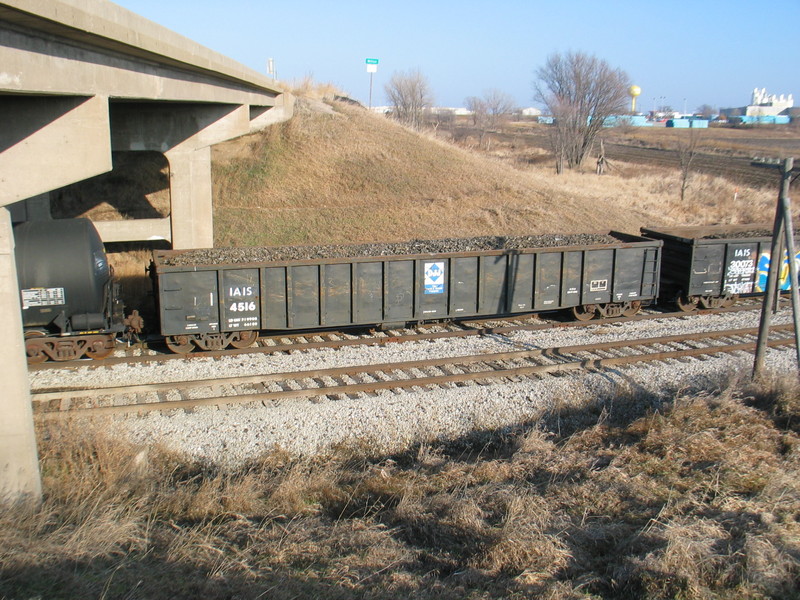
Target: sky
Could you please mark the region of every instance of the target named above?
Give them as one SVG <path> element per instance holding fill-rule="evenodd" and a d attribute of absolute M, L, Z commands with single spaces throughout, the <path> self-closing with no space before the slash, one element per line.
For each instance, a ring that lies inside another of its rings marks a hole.
<path fill-rule="evenodd" d="M 278 79 L 292 84 L 309 77 L 319 83 L 329 83 L 367 105 L 371 83 L 364 60 L 378 58 L 378 72 L 373 75 L 373 105 L 387 104 L 384 87 L 394 73 L 419 70 L 429 82 L 437 106 L 461 107 L 468 96 L 480 96 L 495 89 L 510 95 L 519 107 L 534 106 L 536 71 L 551 54 L 581 51 L 607 61 L 612 67 L 622 69 L 641 90 L 637 108 L 640 112 L 667 105 L 678 111 L 692 111 L 704 104 L 717 108 L 747 106 L 754 88 L 766 88 L 769 94 L 793 94 L 800 106 L 800 44 L 797 33 L 800 22 L 800 0 L 779 0 L 767 4 L 739 0 L 660 3 L 623 0 L 526 0 L 440 0 L 389 2 L 360 2 L 345 0 L 115 0 L 118 4 L 266 75 L 268 58 L 273 58 Z"/>

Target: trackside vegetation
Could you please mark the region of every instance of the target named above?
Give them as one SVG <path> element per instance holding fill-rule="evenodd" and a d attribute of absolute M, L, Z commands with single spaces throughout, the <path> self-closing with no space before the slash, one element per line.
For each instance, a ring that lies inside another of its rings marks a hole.
<path fill-rule="evenodd" d="M 239 598 L 415 598 L 685 599 L 797 598 L 800 573 L 800 406 L 796 385 L 776 380 L 758 387 L 733 383 L 715 391 L 657 399 L 623 389 L 613 398 L 572 398 L 512 429 L 476 432 L 466 438 L 420 443 L 390 456 L 373 454 L 368 447 L 343 447 L 313 459 L 296 459 L 278 449 L 241 468 L 225 470 L 155 448 L 136 448 L 108 438 L 101 423 L 39 430 L 46 501 L 36 512 L 5 510 L 0 516 L 0 595 L 4 598 Z"/>

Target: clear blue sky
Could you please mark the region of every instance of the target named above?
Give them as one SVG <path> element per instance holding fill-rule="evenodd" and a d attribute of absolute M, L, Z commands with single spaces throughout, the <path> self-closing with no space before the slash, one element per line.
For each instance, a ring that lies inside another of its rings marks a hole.
<path fill-rule="evenodd" d="M 266 59 L 274 58 L 279 79 L 292 82 L 311 75 L 317 82 L 330 83 L 366 104 L 370 88 L 364 60 L 370 56 L 381 60 L 374 80 L 373 105 L 385 104 L 384 85 L 395 71 L 418 69 L 428 78 L 438 106 L 463 106 L 465 98 L 495 88 L 510 94 L 519 106 L 534 106 L 532 87 L 536 70 L 552 52 L 579 51 L 593 54 L 626 71 L 642 91 L 638 108 L 646 111 L 663 102 L 678 110 L 692 110 L 705 103 L 719 108 L 747 105 L 754 87 L 766 87 L 770 94 L 794 94 L 796 104 L 800 105 L 800 0 L 668 2 L 573 0 L 422 1 L 418 0 L 359 2 L 344 0 L 225 0 L 117 0 L 118 4 L 259 71 L 266 72 Z"/>

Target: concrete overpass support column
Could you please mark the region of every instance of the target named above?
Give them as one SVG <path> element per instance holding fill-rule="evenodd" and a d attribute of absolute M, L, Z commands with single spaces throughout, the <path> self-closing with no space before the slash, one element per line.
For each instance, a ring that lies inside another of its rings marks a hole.
<path fill-rule="evenodd" d="M 16 502 L 39 503 L 42 493 L 26 361 L 25 356 L 13 238 L 10 214 L 6 208 L 0 208 L 0 325 L 6 333 L 0 347 L 0 361 L 3 377 L 3 390 L 0 396 L 1 416 L 0 420 L 0 501 L 5 503 Z"/>
<path fill-rule="evenodd" d="M 213 223 L 210 148 L 213 144 L 250 132 L 250 111 L 247 105 L 197 105 L 191 104 L 161 105 L 121 103 L 112 105 L 111 113 L 113 150 L 133 151 L 152 150 L 163 152 L 170 166 L 171 224 L 171 239 L 173 248 L 213 247 Z M 130 226 L 124 231 L 125 222 L 112 228 L 100 227 L 101 235 L 110 234 L 115 237 L 103 237 L 104 241 L 128 239 L 139 239 L 139 229 Z"/>
<path fill-rule="evenodd" d="M 211 169 L 211 147 L 204 147 L 196 150 L 176 150 L 165 153 L 170 167 L 170 181 L 172 236 L 172 244 L 174 249 L 213 247 L 213 215 Z"/>
<path fill-rule="evenodd" d="M 5 205 L 41 194 L 111 170 L 112 166 L 108 99 L 104 97 L 51 97 L 0 95 L 0 205 Z"/>

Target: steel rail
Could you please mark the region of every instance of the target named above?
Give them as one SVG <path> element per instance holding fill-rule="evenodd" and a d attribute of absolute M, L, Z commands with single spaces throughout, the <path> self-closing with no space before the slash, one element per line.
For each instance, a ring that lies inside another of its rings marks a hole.
<path fill-rule="evenodd" d="M 233 384 L 239 385 L 262 384 L 279 381 L 300 381 L 356 375 L 373 376 L 378 373 L 400 372 L 445 366 L 456 367 L 479 364 L 486 364 L 492 370 L 376 381 L 372 382 L 243 394 L 235 396 L 222 396 L 110 406 L 75 408 L 65 411 L 36 412 L 37 418 L 52 419 L 79 414 L 104 415 L 191 408 L 203 406 L 240 404 L 258 401 L 267 402 L 283 399 L 372 392 L 388 389 L 400 389 L 520 376 L 527 376 L 592 368 L 598 369 L 617 365 L 740 351 L 752 351 L 756 346 L 756 342 L 749 342 L 663 351 L 646 352 L 628 356 L 580 359 L 552 364 L 512 367 L 508 368 L 493 366 L 488 363 L 539 357 L 566 359 L 568 355 L 573 355 L 624 348 L 636 348 L 755 335 L 757 327 L 699 334 L 683 335 L 519 351 L 396 363 L 388 363 L 231 378 L 209 382 L 178 382 L 77 390 L 51 391 L 34 394 L 36 404 L 91 396 L 93 392 L 100 396 L 149 392 L 158 392 Z M 769 341 L 771 346 L 792 345 L 794 339 L 786 338 Z M 775 331 L 793 331 L 791 324 L 775 327 Z"/>
<path fill-rule="evenodd" d="M 97 368 L 119 364 L 132 364 L 150 362 L 165 362 L 173 360 L 203 358 L 213 358 L 246 354 L 276 353 L 330 348 L 334 349 L 352 346 L 369 346 L 453 338 L 463 338 L 475 336 L 502 335 L 519 331 L 541 331 L 564 328 L 583 327 L 642 321 L 757 310 L 757 305 L 742 305 L 732 307 L 713 309 L 704 309 L 691 312 L 682 312 L 658 313 L 584 321 L 556 321 L 526 325 L 515 325 L 495 327 L 479 327 L 437 332 L 362 337 L 312 342 L 287 343 L 271 345 L 261 345 L 240 349 L 230 349 L 218 351 L 202 351 L 183 354 L 156 354 L 127 357 L 112 357 L 100 360 L 53 362 L 29 365 L 29 371 L 52 370 L 84 367 L 89 368 Z M 271 336 L 279 338 L 324 336 L 333 333 L 346 336 L 347 332 L 310 332 L 302 333 L 288 332 L 281 336 Z M 507 321 L 514 317 L 487 319 L 483 321 L 463 321 L 464 324 L 489 321 Z M 259 342 L 271 337 L 259 338 Z"/>

